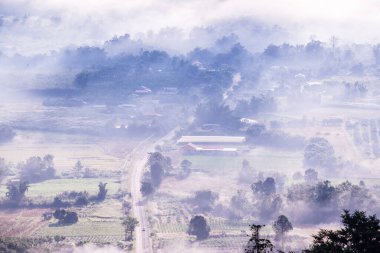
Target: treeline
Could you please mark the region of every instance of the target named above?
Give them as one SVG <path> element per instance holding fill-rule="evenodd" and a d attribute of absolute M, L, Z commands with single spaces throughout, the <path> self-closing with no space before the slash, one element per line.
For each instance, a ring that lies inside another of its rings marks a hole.
<path fill-rule="evenodd" d="M 182 56 L 169 56 L 166 52 L 153 50 L 154 51 L 141 51 L 141 53 L 136 55 L 119 55 L 112 58 L 109 58 L 100 65 L 78 73 L 73 80 L 74 87 L 78 88 L 78 95 L 84 95 L 87 101 L 91 101 L 90 94 L 96 97 L 92 99 L 101 99 L 96 95 L 99 90 L 103 91 L 102 95 L 112 94 L 116 94 L 115 100 L 131 93 L 142 85 L 148 87 L 155 92 L 163 87 L 177 87 L 180 93 L 186 93 L 189 88 L 194 87 L 199 87 L 205 84 L 209 87 L 225 87 L 231 83 L 233 73 L 230 68 L 226 66 L 215 69 L 210 69 L 200 68 L 184 57 Z"/>
<path fill-rule="evenodd" d="M 176 56 L 171 56 L 164 51 L 152 50 L 148 51 L 143 49 L 137 54 L 120 53 L 111 56 L 107 55 L 104 49 L 95 47 L 84 47 L 68 50 L 64 53 L 66 65 L 71 66 L 75 64 L 77 68 L 83 68 L 82 72 L 78 73 L 74 81 L 76 87 L 83 88 L 97 82 L 105 82 L 112 83 L 110 87 L 117 89 L 121 88 L 130 90 L 141 85 L 148 85 L 149 88 L 154 89 L 164 86 L 174 86 L 180 89 L 188 88 L 195 85 L 206 84 L 222 87 L 231 83 L 231 73 L 241 72 L 247 81 L 256 81 L 265 69 L 274 65 L 287 65 L 287 70 L 273 76 L 274 80 L 287 80 L 293 78 L 296 74 L 303 72 L 310 78 L 316 78 L 334 75 L 338 73 L 349 72 L 361 76 L 366 68 L 377 74 L 377 70 L 373 67 L 379 62 L 379 46 L 361 45 L 373 53 L 365 59 L 361 59 L 361 49 L 348 46 L 341 47 L 313 39 L 304 45 L 292 45 L 288 44 L 270 45 L 261 53 L 252 54 L 239 43 L 239 37 L 232 40 L 228 36 L 224 37 L 216 41 L 214 45 L 208 48 L 195 48 L 186 55 Z M 374 65 L 364 66 L 365 62 L 370 62 Z"/>

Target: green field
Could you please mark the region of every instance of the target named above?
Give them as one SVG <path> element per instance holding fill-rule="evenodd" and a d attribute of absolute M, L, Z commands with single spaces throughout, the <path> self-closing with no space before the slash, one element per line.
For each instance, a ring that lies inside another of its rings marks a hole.
<path fill-rule="evenodd" d="M 66 191 L 87 191 L 91 195 L 97 194 L 98 190 L 98 186 L 99 182 L 107 183 L 108 195 L 113 195 L 119 190 L 120 184 L 117 180 L 108 178 L 81 178 L 77 179 L 57 179 L 47 180 L 39 183 L 31 184 L 25 197 L 32 198 L 42 198 L 47 200 L 51 200 L 57 195 Z M 0 185 L 0 196 L 5 197 L 6 189 L 6 185 Z"/>
<path fill-rule="evenodd" d="M 302 169 L 303 161 L 303 155 L 302 151 L 289 151 L 277 149 L 261 148 L 255 148 L 248 153 L 237 156 L 217 156 L 195 155 L 184 156 L 183 159 L 187 159 L 193 163 L 192 167 L 213 175 L 234 174 L 238 173 L 242 165 L 242 161 L 245 159 L 249 161 L 251 166 L 257 170 L 265 172 L 274 171 L 287 174 L 291 174 Z"/>

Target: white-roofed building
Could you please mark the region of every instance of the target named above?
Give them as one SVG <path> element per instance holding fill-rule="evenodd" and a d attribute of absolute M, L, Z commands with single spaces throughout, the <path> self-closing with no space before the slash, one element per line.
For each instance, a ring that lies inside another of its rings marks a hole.
<path fill-rule="evenodd" d="M 245 143 L 246 139 L 245 137 L 241 136 L 183 136 L 176 142 L 179 144 L 195 143 L 202 144 L 241 144 Z"/>

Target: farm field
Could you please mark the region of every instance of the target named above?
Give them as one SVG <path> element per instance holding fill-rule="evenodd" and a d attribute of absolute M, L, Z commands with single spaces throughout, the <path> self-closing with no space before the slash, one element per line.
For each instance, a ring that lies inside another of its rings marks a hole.
<path fill-rule="evenodd" d="M 351 143 L 349 135 L 345 132 L 344 127 L 336 127 L 314 126 L 310 126 L 306 128 L 283 128 L 288 133 L 294 135 L 299 135 L 303 136 L 307 139 L 315 137 L 319 137 L 327 139 L 334 147 L 334 152 L 335 150 L 336 155 L 348 160 L 360 160 L 360 155 Z"/>
<path fill-rule="evenodd" d="M 254 217 L 237 221 L 230 221 L 224 218 L 219 218 L 209 214 L 201 214 L 206 218 L 211 229 L 210 237 L 204 241 L 197 242 L 190 236 L 186 233 L 191 216 L 191 210 L 185 204 L 163 201 L 157 202 L 158 208 L 162 212 L 158 215 L 156 214 L 153 222 L 154 232 L 156 236 L 156 246 L 160 248 L 165 252 L 165 248 L 169 248 L 173 245 L 187 245 L 187 248 L 195 248 L 207 252 L 241 252 L 241 250 L 247 242 L 247 236 L 250 232 L 249 225 L 258 222 Z M 303 227 L 298 227 L 289 233 L 288 238 L 288 246 L 292 247 L 293 244 L 302 245 L 308 245 L 311 240 L 310 235 L 319 231 L 315 226 L 305 226 Z M 274 239 L 273 235 L 274 233 L 270 224 L 262 229 L 261 233 L 263 238 L 267 238 Z M 335 228 L 337 225 L 327 224 L 324 226 L 330 228 Z"/>
<path fill-rule="evenodd" d="M 290 174 L 302 169 L 303 157 L 302 151 L 288 151 L 280 149 L 276 149 L 257 147 L 246 153 L 236 156 L 211 156 L 199 155 L 183 156 L 183 159 L 186 159 L 192 162 L 192 166 L 193 168 L 212 175 L 238 175 L 244 159 L 250 162 L 250 164 L 255 170 L 259 170 L 265 172 L 271 172 L 273 171 L 281 173 Z"/>
<path fill-rule="evenodd" d="M 16 210 L 10 209 L 4 209 L 0 210 L 0 230 L 2 236 L 9 236 L 16 237 L 20 236 L 27 237 L 34 237 L 36 238 L 48 236 L 64 236 L 70 241 L 85 241 L 102 243 L 114 243 L 123 240 L 124 236 L 124 230 L 122 224 L 122 208 L 120 203 L 116 200 L 109 199 L 99 204 L 91 205 L 81 208 L 70 209 L 78 213 L 79 221 L 75 224 L 68 226 L 56 226 L 56 221 L 53 217 L 50 221 L 44 221 L 41 215 L 45 212 L 55 210 L 38 208 L 30 209 L 20 209 Z"/>
<path fill-rule="evenodd" d="M 250 232 L 249 225 L 253 223 L 260 224 L 260 222 L 254 217 L 233 221 L 223 218 L 218 217 L 212 214 L 202 213 L 208 222 L 211 229 L 210 238 L 199 242 L 194 241 L 194 238 L 187 234 L 188 223 L 193 216 L 191 208 L 180 201 L 176 201 L 163 198 L 163 196 L 159 196 L 159 201 L 151 203 L 150 211 L 154 216 L 151 222 L 153 226 L 152 232 L 154 233 L 155 246 L 165 252 L 165 249 L 184 244 L 186 249 L 193 248 L 195 252 L 200 249 L 203 252 L 241 252 L 241 250 L 247 242 L 247 236 Z M 312 240 L 311 235 L 317 233 L 319 228 L 314 225 L 304 225 L 295 227 L 287 236 L 287 246 L 290 250 L 303 245 L 307 247 Z M 274 238 L 274 233 L 270 223 L 260 231 L 263 238 L 270 238 L 273 242 Z M 334 223 L 320 225 L 325 228 L 332 229 L 336 229 L 339 225 Z"/>
<path fill-rule="evenodd" d="M 176 162 L 186 159 L 192 162 L 192 172 L 187 179 L 179 180 L 172 177 L 165 178 L 155 196 L 149 203 L 149 211 L 153 216 L 151 223 L 153 227 L 152 231 L 156 234 L 156 246 L 164 249 L 179 241 L 186 243 L 192 240 L 186 233 L 190 219 L 194 214 L 194 207 L 187 202 L 194 196 L 194 191 L 209 189 L 219 194 L 218 204 L 212 213 L 201 213 L 207 220 L 211 230 L 210 238 L 199 243 L 194 242 L 191 247 L 207 252 L 240 252 L 246 242 L 249 231 L 249 225 L 255 222 L 259 222 L 257 217 L 245 217 L 244 219 L 231 221 L 224 217 L 225 207 L 229 206 L 231 198 L 238 190 L 250 191 L 249 185 L 238 184 L 237 179 L 244 159 L 248 160 L 253 168 L 261 171 L 265 174 L 276 173 L 286 174 L 290 178 L 295 171 L 302 171 L 303 155 L 302 151 L 287 151 L 275 149 L 256 147 L 249 152 L 236 156 L 214 156 L 192 155 L 176 157 Z M 307 233 L 302 230 L 291 235 L 298 245 L 310 240 Z M 269 225 L 262 231 L 264 235 L 273 235 L 272 229 Z"/>
<path fill-rule="evenodd" d="M 101 139 L 91 136 L 75 135 L 56 133 L 43 133 L 31 131 L 18 131 L 16 136 L 12 142 L 3 144 L 0 145 L 0 155 L 7 161 L 16 164 L 25 160 L 32 156 L 40 156 L 42 157 L 47 154 L 52 154 L 54 157 L 54 163 L 57 171 L 63 171 L 72 169 L 76 162 L 80 160 L 84 166 L 95 169 L 110 171 L 115 171 L 119 169 L 122 163 L 121 159 L 115 156 L 114 153 L 113 146 L 107 145 Z M 133 146 L 133 143 L 128 144 Z"/>
<path fill-rule="evenodd" d="M 36 232 L 40 228 L 46 223 L 42 221 L 42 214 L 51 209 L 41 208 L 36 208 L 34 209 L 0 209 L 0 235 L 3 236 L 11 237 L 30 236 Z"/>
<path fill-rule="evenodd" d="M 230 204 L 231 197 L 239 190 L 247 192 L 251 191 L 249 184 L 237 183 L 243 160 L 247 160 L 254 169 L 261 172 L 264 176 L 279 174 L 285 175 L 284 185 L 291 185 L 295 183 L 302 183 L 303 179 L 294 181 L 293 176 L 295 172 L 305 172 L 303 150 L 288 150 L 263 147 L 254 147 L 248 152 L 243 152 L 236 156 L 184 155 L 174 152 L 170 153 L 175 165 L 185 159 L 191 162 L 191 173 L 187 178 L 179 180 L 173 177 L 166 177 L 153 197 L 149 202 L 149 212 L 152 216 L 150 221 L 154 235 L 155 247 L 165 250 L 182 243 L 188 247 L 205 252 L 240 252 L 247 240 L 246 235 L 249 231 L 249 225 L 253 223 L 260 223 L 260 218 L 247 215 L 242 219 L 232 221 L 226 218 L 223 212 Z M 196 243 L 187 233 L 189 221 L 197 212 L 189 202 L 196 191 L 209 189 L 218 194 L 217 206 L 210 213 L 200 212 L 206 219 L 211 229 L 210 237 L 206 240 Z M 333 144 L 337 156 L 341 159 L 357 159 L 361 156 L 353 147 L 349 134 L 345 132 L 344 127 L 323 127 L 318 126 L 307 128 L 285 128 L 285 132 L 301 135 L 308 139 L 315 136 L 319 136 L 325 138 Z M 296 227 L 289 233 L 287 243 L 288 250 L 300 247 L 306 248 L 312 241 L 311 235 L 317 233 L 319 228 L 312 224 L 303 224 Z M 364 178 L 363 175 L 358 175 L 351 170 L 355 167 L 348 167 L 343 174 L 328 180 L 336 185 L 348 180 L 355 184 L 359 184 L 362 179 L 368 187 L 379 185 L 380 179 L 372 177 Z M 269 222 L 262 232 L 264 237 L 268 236 L 272 240 L 274 240 L 274 233 Z M 335 229 L 339 226 L 337 223 L 319 224 L 323 228 Z M 325 178 L 324 174 L 321 170 L 320 177 Z M 290 212 L 287 216 L 295 220 Z"/>
<path fill-rule="evenodd" d="M 304 128 L 284 128 L 285 131 L 291 134 L 305 136 L 306 138 L 317 137 L 321 137 L 326 139 L 333 145 L 336 156 L 342 161 L 346 161 L 352 164 L 342 168 L 342 173 L 341 173 L 335 177 L 340 177 L 345 179 L 354 180 L 358 179 L 373 180 L 380 178 L 380 170 L 376 169 L 380 166 L 380 160 L 377 153 L 378 151 L 378 138 L 379 136 L 378 119 L 364 119 L 362 120 L 351 120 L 352 126 L 348 127 L 327 127 L 319 126 Z M 358 173 L 358 168 L 360 168 L 360 173 Z M 350 174 L 350 178 L 346 176 Z"/>
<path fill-rule="evenodd" d="M 107 183 L 108 194 L 112 195 L 116 194 L 120 187 L 120 183 L 117 179 L 107 178 L 75 178 L 71 179 L 54 179 L 48 180 L 38 183 L 31 184 L 26 195 L 27 198 L 42 200 L 51 201 L 55 198 L 54 197 L 66 191 L 87 191 L 91 195 L 96 195 L 98 191 L 98 186 L 99 182 Z M 5 194 L 7 190 L 5 185 L 3 183 L 0 187 L 0 193 L 1 197 L 5 197 Z"/>
<path fill-rule="evenodd" d="M 78 241 L 103 242 L 103 243 L 108 242 L 113 243 L 124 239 L 124 229 L 122 225 L 122 207 L 120 202 L 110 199 L 112 200 L 107 200 L 102 203 L 81 208 L 72 208 L 72 210 L 78 213 L 79 219 L 77 223 L 69 226 L 55 226 L 56 221 L 54 219 L 44 223 L 45 224 L 32 235 L 36 237 L 51 236 L 57 235 L 66 237 L 71 240 Z"/>

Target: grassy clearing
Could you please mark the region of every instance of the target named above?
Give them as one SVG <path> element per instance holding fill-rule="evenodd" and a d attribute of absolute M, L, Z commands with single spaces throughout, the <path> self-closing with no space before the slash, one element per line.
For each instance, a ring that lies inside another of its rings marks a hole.
<path fill-rule="evenodd" d="M 292 173 L 298 170 L 301 170 L 303 166 L 303 151 L 290 151 L 275 149 L 261 148 L 257 148 L 252 150 L 249 155 L 245 156 L 245 157 L 255 169 L 263 172 L 268 171 L 276 171 L 280 173 Z"/>
<path fill-rule="evenodd" d="M 243 159 L 241 157 L 223 156 L 211 156 L 195 155 L 190 156 L 184 156 L 183 159 L 186 159 L 192 162 L 192 167 L 194 168 L 213 175 L 219 175 L 233 172 L 237 169 L 241 167 L 241 163 Z"/>
<path fill-rule="evenodd" d="M 184 156 L 183 159 L 187 159 L 193 163 L 193 168 L 201 170 L 212 175 L 226 175 L 237 174 L 241 168 L 242 162 L 245 159 L 249 161 L 252 167 L 253 167 L 257 170 L 265 172 L 272 171 L 278 171 L 276 172 L 291 174 L 298 170 L 302 170 L 303 156 L 302 151 L 289 151 L 276 149 L 262 148 L 256 148 L 248 153 L 237 156 L 206 156 L 200 155 L 188 156 Z"/>

